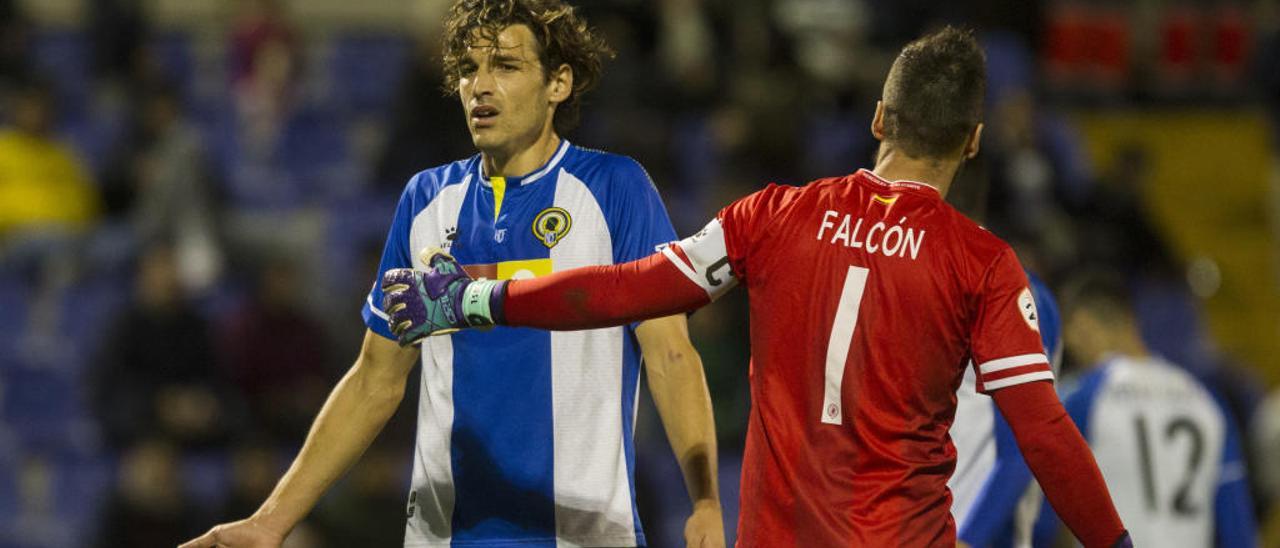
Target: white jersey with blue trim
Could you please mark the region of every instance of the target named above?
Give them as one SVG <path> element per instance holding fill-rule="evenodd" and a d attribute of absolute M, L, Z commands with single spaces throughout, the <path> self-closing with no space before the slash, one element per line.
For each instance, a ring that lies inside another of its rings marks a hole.
<path fill-rule="evenodd" d="M 1157 357 L 1114 356 L 1082 380 L 1079 391 L 1068 400 L 1068 408 L 1088 440 L 1121 518 L 1128 528 L 1136 546 L 1213 546 L 1215 537 L 1215 506 L 1220 486 L 1243 479 L 1244 468 L 1239 456 L 1227 449 L 1228 425 L 1226 416 L 1210 391 L 1184 370 Z"/>
<path fill-rule="evenodd" d="M 642 546 L 646 544 L 635 506 L 633 433 L 641 357 L 633 326 L 564 333 L 501 326 L 487 331 L 468 331 L 425 339 L 414 465 L 405 538 L 405 547 L 468 545 L 499 546 Z M 641 166 L 630 158 L 576 147 L 564 140 L 546 165 L 522 178 L 485 177 L 479 156 L 421 172 L 408 183 L 395 215 L 378 274 L 399 267 L 425 268 L 419 255 L 424 248 L 440 247 L 452 254 L 472 275 L 500 279 L 531 277 L 583 266 L 613 264 L 645 257 L 676 236 L 657 191 Z M 392 339 L 381 307 L 382 293 L 376 281 L 363 310 L 367 326 L 380 335 Z"/>

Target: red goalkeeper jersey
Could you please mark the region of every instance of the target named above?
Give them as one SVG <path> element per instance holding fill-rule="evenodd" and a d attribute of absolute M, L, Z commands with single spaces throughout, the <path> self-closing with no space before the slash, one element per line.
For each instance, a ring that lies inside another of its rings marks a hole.
<path fill-rule="evenodd" d="M 739 543 L 744 546 L 954 546 L 955 535 L 947 483 L 955 465 L 955 450 L 948 436 L 965 367 L 975 366 L 981 393 L 1053 377 L 1038 334 L 1037 312 L 1024 274 L 1011 247 L 946 205 L 936 189 L 917 183 L 884 181 L 865 169 L 847 177 L 820 180 L 803 187 L 772 186 L 727 206 L 706 229 L 665 252 L 688 277 L 715 296 L 740 282 L 748 289 L 751 309 L 751 410 L 742 477 Z"/>

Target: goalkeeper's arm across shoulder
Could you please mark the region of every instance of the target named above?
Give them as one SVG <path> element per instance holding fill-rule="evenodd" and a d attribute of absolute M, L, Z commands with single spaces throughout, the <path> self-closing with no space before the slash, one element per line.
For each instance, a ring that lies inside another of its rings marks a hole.
<path fill-rule="evenodd" d="M 486 326 L 495 324 L 557 330 L 574 330 L 609 327 L 691 311 L 712 302 L 710 295 L 688 277 L 662 252 L 628 263 L 572 269 L 533 279 L 508 281 L 472 280 L 451 257 L 437 251 L 423 260 L 429 267 L 425 272 L 403 269 L 388 270 L 383 279 L 384 296 L 383 309 L 389 313 L 389 325 L 403 345 L 416 343 L 426 336 L 449 333 L 461 328 Z"/>

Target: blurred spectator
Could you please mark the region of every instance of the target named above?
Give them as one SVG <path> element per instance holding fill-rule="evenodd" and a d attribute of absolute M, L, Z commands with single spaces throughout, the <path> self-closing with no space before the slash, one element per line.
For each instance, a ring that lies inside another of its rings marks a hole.
<path fill-rule="evenodd" d="M 232 455 L 230 491 L 218 514 L 221 521 L 240 519 L 255 512 L 269 494 L 281 472 L 280 462 L 277 455 L 269 444 L 260 439 L 248 439 L 235 448 Z M 328 538 L 319 532 L 313 524 L 313 519 L 298 524 L 286 539 L 283 548 L 313 548 L 323 546 L 374 546 L 369 544 L 338 544 L 321 541 Z M 386 512 L 391 506 L 378 506 L 384 513 L 396 516 L 399 525 L 399 512 Z M 403 527 L 396 527 L 397 540 L 403 541 Z"/>
<path fill-rule="evenodd" d="M 1259 2 L 1257 9 L 1257 28 L 1258 52 L 1254 62 L 1254 74 L 1263 99 L 1271 114 L 1273 137 L 1273 146 L 1280 152 L 1280 7 L 1271 2 Z"/>
<path fill-rule="evenodd" d="M 71 545 L 74 534 L 60 517 L 54 491 L 55 475 L 52 464 L 43 456 L 31 455 L 18 463 L 16 492 L 19 504 L 13 515 L 0 515 L 0 546 L 58 547 Z"/>
<path fill-rule="evenodd" d="M 219 513 L 218 521 L 228 521 L 242 518 L 253 514 L 270 493 L 281 471 L 277 457 L 270 445 L 257 440 L 252 441 L 246 440 L 233 450 L 231 462 L 231 480 L 230 491 Z"/>
<path fill-rule="evenodd" d="M 272 258 L 259 272 L 256 287 L 250 299 L 229 317 L 221 330 L 218 349 L 225 369 L 246 399 L 252 424 L 269 432 L 288 444 L 301 443 L 326 396 L 333 381 L 329 374 L 328 336 L 322 326 L 300 302 L 301 290 L 305 283 L 296 265 L 284 258 Z"/>
<path fill-rule="evenodd" d="M 99 530 L 93 537 L 97 546 L 104 548 L 155 546 L 174 546 L 199 532 L 200 515 L 199 509 L 186 494 L 183 481 L 179 471 L 179 455 L 173 446 L 163 441 L 148 439 L 133 445 L 122 455 L 115 491 L 103 510 Z"/>
<path fill-rule="evenodd" d="M 53 129 L 56 113 L 54 95 L 51 88 L 41 82 L 28 82 L 15 94 L 10 105 L 12 116 L 11 127 L 0 131 L 0 240 L 17 237 L 21 232 L 38 232 L 52 230 L 79 231 L 96 218 L 99 198 L 83 163 L 71 149 L 55 140 Z"/>
<path fill-rule="evenodd" d="M 180 281 L 173 249 L 167 245 L 153 245 L 141 256 L 137 276 L 135 301 L 113 321 L 98 356 L 91 385 L 95 415 L 99 418 L 106 441 L 113 447 L 125 447 L 148 436 L 158 436 L 188 446 L 201 446 L 219 443 L 230 429 L 231 401 L 227 396 L 227 383 L 217 372 L 208 323 L 189 303 Z"/>
<path fill-rule="evenodd" d="M 1260 508 L 1263 512 L 1264 546 L 1280 546 L 1280 458 L 1276 458 L 1280 453 L 1280 389 L 1272 391 L 1264 403 L 1257 411 L 1253 421 L 1251 436 L 1252 461 L 1256 475 Z"/>
<path fill-rule="evenodd" d="M 445 94 L 439 37 L 431 36 L 419 40 L 404 75 L 397 97 L 389 112 L 387 138 L 376 166 L 375 180 L 381 188 L 401 190 L 409 179 L 425 166 L 443 164 L 473 155 L 475 151 L 463 120 L 464 114 L 462 105 L 456 96 Z"/>
<path fill-rule="evenodd" d="M 77 249 L 81 235 L 97 217 L 100 198 L 81 160 L 70 148 L 56 140 L 53 133 L 56 115 L 54 91 L 43 82 L 28 79 L 9 100 L 12 126 L 0 131 L 0 266 L 24 272 L 33 303 L 24 339 L 30 354 L 52 356 L 53 334 L 60 320 L 58 302 L 66 288 L 74 281 L 80 261 Z"/>
<path fill-rule="evenodd" d="M 293 106 L 301 62 L 300 43 L 294 26 L 287 19 L 282 4 L 277 0 L 239 0 L 239 9 L 230 39 L 232 81 L 240 116 L 251 150 L 270 150 L 285 119 Z"/>
<path fill-rule="evenodd" d="M 28 24 L 20 9 L 16 0 L 0 0 L 0 92 L 4 92 L 29 76 L 28 55 Z"/>
<path fill-rule="evenodd" d="M 1066 125 L 1043 111 L 1029 92 L 1024 89 L 1016 89 L 1008 92 L 993 105 L 984 137 L 984 164 L 989 168 L 990 190 L 987 199 L 990 227 L 1009 238 L 1034 242 L 1050 259 L 1050 265 L 1068 264 L 1072 253 L 1069 220 L 1064 213 L 1080 203 L 1091 182 L 1084 168 L 1079 143 Z"/>
<path fill-rule="evenodd" d="M 1073 232 L 1077 239 L 1082 261 L 1110 265 L 1130 277 L 1177 278 L 1180 272 L 1179 261 L 1166 242 L 1165 236 L 1153 222 L 1152 215 L 1143 199 L 1145 189 L 1154 184 L 1150 153 L 1139 144 L 1123 146 L 1115 155 L 1114 161 L 1103 169 L 1098 183 L 1086 197 L 1085 206 L 1077 210 Z"/>
<path fill-rule="evenodd" d="M 203 140 L 199 131 L 184 118 L 182 101 L 171 88 L 161 88 L 149 92 L 139 106 L 136 125 L 117 153 L 106 175 L 106 201 L 108 210 L 128 218 L 137 241 L 146 242 L 168 237 L 173 240 L 180 275 L 184 286 L 196 292 L 209 288 L 216 282 L 220 273 L 223 255 L 217 229 L 220 212 L 215 197 Z"/>
<path fill-rule="evenodd" d="M 352 546 L 379 547 L 401 546 L 404 542 L 404 513 L 388 511 L 405 508 L 406 500 L 402 493 L 410 465 L 406 452 L 378 445 L 370 449 L 323 506 L 318 509 L 319 526 L 329 546 L 336 547 Z"/>
<path fill-rule="evenodd" d="M 259 75 L 259 64 L 267 60 L 262 55 L 273 48 L 283 48 L 283 53 L 292 57 L 298 54 L 297 32 L 292 24 L 287 20 L 282 3 L 277 0 L 238 0 L 236 18 L 231 38 L 232 82 L 238 85 Z"/>
<path fill-rule="evenodd" d="M 88 3 L 88 33 L 92 46 L 93 64 L 92 68 L 96 77 L 112 83 L 129 84 L 128 79 L 134 75 L 150 31 L 143 0 L 95 0 Z"/>

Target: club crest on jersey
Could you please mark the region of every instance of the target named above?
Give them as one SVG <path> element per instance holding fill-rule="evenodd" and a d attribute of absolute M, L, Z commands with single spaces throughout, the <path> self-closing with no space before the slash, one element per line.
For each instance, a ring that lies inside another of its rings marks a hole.
<path fill-rule="evenodd" d="M 1024 288 L 1018 297 L 1017 304 L 1019 308 L 1019 312 L 1030 328 L 1037 332 L 1040 331 L 1038 320 L 1038 313 L 1034 299 L 1029 288 Z"/>
<path fill-rule="evenodd" d="M 552 248 L 562 240 L 569 231 L 572 225 L 572 218 L 565 209 L 558 207 L 550 207 L 542 211 L 536 216 L 532 225 L 532 232 L 539 241 L 548 248 Z"/>

